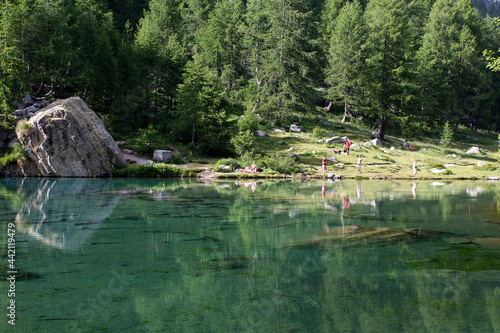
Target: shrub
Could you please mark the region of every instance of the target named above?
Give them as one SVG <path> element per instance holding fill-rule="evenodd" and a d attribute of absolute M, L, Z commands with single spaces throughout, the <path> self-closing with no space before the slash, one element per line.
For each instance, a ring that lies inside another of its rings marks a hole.
<path fill-rule="evenodd" d="M 243 155 L 251 149 L 255 141 L 256 137 L 254 133 L 250 130 L 245 130 L 247 131 L 241 132 L 236 136 L 232 138 L 231 139 L 231 143 L 234 147 L 237 154 L 242 155 Z"/>
<path fill-rule="evenodd" d="M 161 163 L 153 163 L 149 164 L 120 169 L 115 169 L 113 173 L 114 177 L 126 177 L 149 178 L 166 178 L 184 176 L 189 177 L 194 175 L 194 171 L 181 169 L 180 167 L 169 165 Z"/>
<path fill-rule="evenodd" d="M 474 165 L 473 168 L 473 169 L 477 170 L 486 171 L 494 171 L 498 168 L 493 164 L 489 163 L 486 164 L 481 166 Z"/>
<path fill-rule="evenodd" d="M 140 129 L 137 137 L 135 141 L 136 145 L 133 146 L 138 152 L 152 153 L 157 147 L 161 146 L 162 142 L 162 136 L 160 132 L 156 129 L 151 124 L 148 128 Z"/>
<path fill-rule="evenodd" d="M 18 161 L 24 162 L 27 157 L 26 151 L 24 147 L 20 143 L 16 143 L 12 146 L 14 147 L 8 151 L 7 152 L 4 156 L 0 158 L 0 170 L 2 169 L 8 164 L 16 163 Z"/>
<path fill-rule="evenodd" d="M 286 174 L 291 174 L 299 172 L 301 168 L 297 164 L 295 158 L 278 153 L 273 154 L 275 155 L 268 156 L 263 159 L 262 163 L 268 168 L 279 173 Z"/>
<path fill-rule="evenodd" d="M 320 139 L 329 135 L 330 132 L 329 131 L 325 129 L 320 127 L 321 126 L 316 126 L 313 130 L 312 135 L 313 133 L 313 137 Z"/>
<path fill-rule="evenodd" d="M 254 133 L 258 130 L 259 126 L 259 119 L 251 112 L 246 111 L 248 112 L 245 112 L 244 116 L 238 120 L 238 126 L 240 133 L 243 132 L 249 131 L 253 133 Z"/>
<path fill-rule="evenodd" d="M 236 159 L 230 158 L 225 158 L 217 161 L 215 165 L 214 170 L 218 172 L 231 172 L 235 169 L 241 168 L 240 164 L 239 163 Z M 220 167 L 224 165 L 225 166 L 229 166 L 229 169 L 224 169 Z"/>
<path fill-rule="evenodd" d="M 432 168 L 441 169 L 445 169 L 445 166 L 441 163 L 432 162 L 428 162 L 427 165 L 428 167 L 432 169 Z"/>

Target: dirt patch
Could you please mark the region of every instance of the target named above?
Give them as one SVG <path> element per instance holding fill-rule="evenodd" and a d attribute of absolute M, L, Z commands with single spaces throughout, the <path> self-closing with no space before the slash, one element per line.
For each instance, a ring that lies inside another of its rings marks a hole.
<path fill-rule="evenodd" d="M 139 157 L 133 154 L 125 153 L 122 150 L 123 157 L 128 161 L 133 161 L 135 165 L 143 165 L 147 164 L 152 163 L 152 160 L 147 159 Z"/>

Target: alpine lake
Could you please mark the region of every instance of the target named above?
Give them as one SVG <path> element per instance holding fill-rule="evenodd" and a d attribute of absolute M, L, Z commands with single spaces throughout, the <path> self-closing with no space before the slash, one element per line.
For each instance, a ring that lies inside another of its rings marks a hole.
<path fill-rule="evenodd" d="M 472 181 L 301 181 L 297 180 L 219 181 L 145 179 L 0 179 L 0 218 L 1 332 L 367 332 L 500 332 L 500 182 Z"/>

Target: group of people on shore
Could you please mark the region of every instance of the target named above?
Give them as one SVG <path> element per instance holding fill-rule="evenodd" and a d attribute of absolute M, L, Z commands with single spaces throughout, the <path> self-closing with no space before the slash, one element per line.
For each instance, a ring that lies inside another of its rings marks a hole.
<path fill-rule="evenodd" d="M 349 155 L 349 152 L 351 144 L 349 139 L 348 138 L 343 146 L 343 151 L 345 154 Z M 361 171 L 363 163 L 361 155 L 358 155 L 358 159 L 356 164 L 358 172 L 361 173 Z M 417 160 L 415 160 L 412 166 L 412 170 L 413 172 L 412 177 L 415 177 L 417 173 L 418 169 L 417 164 Z M 325 156 L 323 156 L 322 164 L 323 166 L 323 172 L 326 173 L 327 171 L 327 160 Z M 408 143 L 406 139 L 403 144 L 403 146 L 408 148 L 411 149 L 418 149 L 415 147 L 411 147 Z M 343 152 L 342 151 L 340 151 L 333 150 L 331 151 L 336 154 L 340 154 Z"/>
<path fill-rule="evenodd" d="M 247 164 L 245 168 L 238 171 L 247 172 L 259 172 L 263 170 L 257 169 L 256 162 L 254 161 L 251 168 Z M 348 155 L 350 150 L 351 142 L 347 138 L 343 146 L 343 152 Z M 356 164 L 358 172 L 361 173 L 363 163 L 361 155 L 358 155 L 358 159 Z M 327 171 L 327 160 L 325 156 L 323 156 L 322 163 L 323 168 L 323 172 L 326 173 Z M 417 173 L 417 160 L 415 160 L 412 166 L 413 173 L 412 176 L 414 178 Z M 406 140 L 402 145 L 411 149 L 416 149 L 415 147 L 411 147 Z M 337 154 L 341 154 L 342 151 L 331 150 Z"/>

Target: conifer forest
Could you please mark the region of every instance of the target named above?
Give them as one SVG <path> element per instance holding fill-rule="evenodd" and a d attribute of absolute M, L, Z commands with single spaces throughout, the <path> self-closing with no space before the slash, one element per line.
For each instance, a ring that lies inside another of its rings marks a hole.
<path fill-rule="evenodd" d="M 151 131 L 174 142 L 189 143 L 210 155 L 230 150 L 251 133 L 253 126 L 284 126 L 300 120 L 320 110 L 335 113 L 346 119 L 355 118 L 372 124 L 382 139 L 387 131 L 399 131 L 406 135 L 419 132 L 420 128 L 441 129 L 446 122 L 455 127 L 464 126 L 473 130 L 499 131 L 500 125 L 500 67 L 498 51 L 500 47 L 500 30 L 496 18 L 500 13 L 500 5 L 495 1 L 469 0 L 110 0 L 6 0 L 1 3 L 0 21 L 0 127 L 13 126 L 14 112 L 21 100 L 28 95 L 52 99 L 79 96 L 97 113 L 114 135 L 125 136 L 144 131 Z M 228 126 L 232 119 L 238 119 L 237 126 Z"/>

